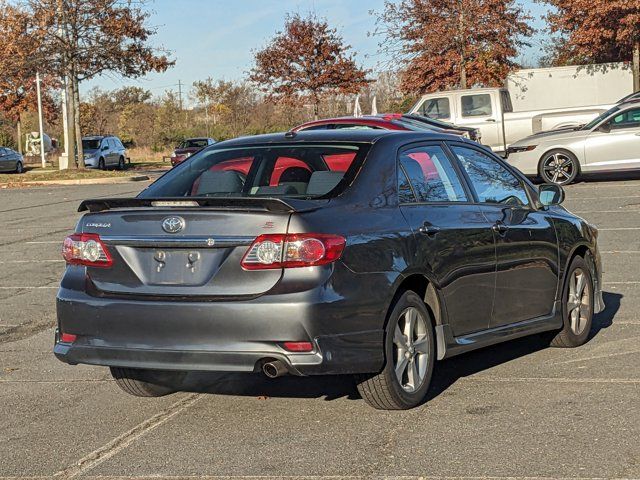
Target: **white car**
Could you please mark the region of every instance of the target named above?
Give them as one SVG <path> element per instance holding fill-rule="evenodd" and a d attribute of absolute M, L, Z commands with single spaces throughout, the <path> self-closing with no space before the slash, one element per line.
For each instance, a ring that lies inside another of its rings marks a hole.
<path fill-rule="evenodd" d="M 601 172 L 617 172 L 640 169 L 640 100 L 636 99 L 623 102 L 613 107 L 582 127 L 571 128 L 540 133 L 529 136 L 510 145 L 508 149 L 508 162 L 522 171 L 525 175 L 539 177 L 545 182 L 563 185 L 571 183 L 581 174 Z"/>

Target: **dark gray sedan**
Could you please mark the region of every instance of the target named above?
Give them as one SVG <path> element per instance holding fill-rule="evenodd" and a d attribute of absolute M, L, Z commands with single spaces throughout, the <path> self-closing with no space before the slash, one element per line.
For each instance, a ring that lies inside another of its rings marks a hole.
<path fill-rule="evenodd" d="M 6 147 L 0 147 L 0 172 L 9 172 L 24 173 L 24 161 L 22 155 L 10 148 Z"/>
<path fill-rule="evenodd" d="M 205 148 L 161 177 L 135 198 L 94 199 L 83 202 L 79 211 L 87 211 L 63 246 L 67 267 L 57 297 L 58 324 L 54 352 L 64 363 L 108 365 L 119 386 L 132 395 L 159 396 L 179 388 L 186 371 L 262 372 L 271 378 L 282 375 L 353 374 L 363 399 L 378 409 L 404 409 L 420 404 L 426 397 L 436 361 L 518 337 L 545 332 L 554 346 L 575 347 L 587 342 L 594 313 L 602 310 L 601 271 L 596 228 L 559 206 L 565 196 L 560 185 L 534 186 L 519 172 L 476 143 L 453 135 L 375 130 L 342 130 L 278 134 L 230 140 Z"/>

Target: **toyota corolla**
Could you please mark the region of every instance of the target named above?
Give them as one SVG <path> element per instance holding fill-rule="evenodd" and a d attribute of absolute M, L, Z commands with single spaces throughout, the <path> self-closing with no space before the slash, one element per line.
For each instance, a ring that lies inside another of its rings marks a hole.
<path fill-rule="evenodd" d="M 109 366 L 120 388 L 136 396 L 160 396 L 179 389 L 187 371 L 263 372 L 266 376 L 333 374 L 353 374 L 362 398 L 378 409 L 406 409 L 424 402 L 436 362 L 468 351 L 543 331 L 554 346 L 575 347 L 587 341 L 594 313 L 603 309 L 596 228 L 559 206 L 565 196 L 558 185 L 533 186 L 522 174 L 477 144 L 459 137 L 441 134 L 373 130 L 337 131 L 277 134 L 230 140 L 206 148 L 164 175 L 135 198 L 85 200 L 79 210 L 87 212 L 62 247 L 67 266 L 57 297 L 56 356 L 65 363 Z"/>

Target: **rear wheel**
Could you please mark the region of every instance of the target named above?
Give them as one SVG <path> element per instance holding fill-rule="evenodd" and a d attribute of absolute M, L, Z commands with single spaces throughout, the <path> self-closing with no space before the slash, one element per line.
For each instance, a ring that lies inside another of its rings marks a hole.
<path fill-rule="evenodd" d="M 19 160 L 16 164 L 16 168 L 15 172 L 19 174 L 23 173 L 24 171 L 23 163 L 20 161 Z"/>
<path fill-rule="evenodd" d="M 414 291 L 407 291 L 397 300 L 388 318 L 385 340 L 385 366 L 381 372 L 375 375 L 358 376 L 357 380 L 359 393 L 368 404 L 377 409 L 396 410 L 413 408 L 424 401 L 430 384 L 435 360 L 435 344 L 431 317 L 422 299 Z"/>
<path fill-rule="evenodd" d="M 572 183 L 577 177 L 579 173 L 579 163 L 576 157 L 570 152 L 563 150 L 553 150 L 544 154 L 540 161 L 539 168 L 539 174 L 542 180 L 546 183 L 551 183 L 559 185 L 566 185 Z"/>
<path fill-rule="evenodd" d="M 584 344 L 587 340 L 591 328 L 594 309 L 594 287 L 590 269 L 583 257 L 576 256 L 573 260 L 565 277 L 565 283 L 563 291 L 563 318 L 564 324 L 562 329 L 551 341 L 551 346 L 562 347 L 576 347 Z"/>
<path fill-rule="evenodd" d="M 138 369 L 115 367 L 110 367 L 111 373 L 117 384 L 122 390 L 131 395 L 142 397 L 157 397 L 169 394 L 179 390 L 187 372 Z"/>

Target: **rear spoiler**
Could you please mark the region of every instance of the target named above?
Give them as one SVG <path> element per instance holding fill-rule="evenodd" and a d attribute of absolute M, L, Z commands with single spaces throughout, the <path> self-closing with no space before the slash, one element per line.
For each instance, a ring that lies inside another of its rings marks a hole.
<path fill-rule="evenodd" d="M 254 211 L 265 211 L 277 213 L 287 213 L 313 210 L 318 208 L 329 200 L 313 200 L 286 198 L 288 199 L 256 197 L 174 197 L 164 198 L 106 198 L 85 200 L 80 204 L 78 211 L 98 212 L 113 209 L 140 208 L 185 208 L 206 207 L 210 209 Z"/>

